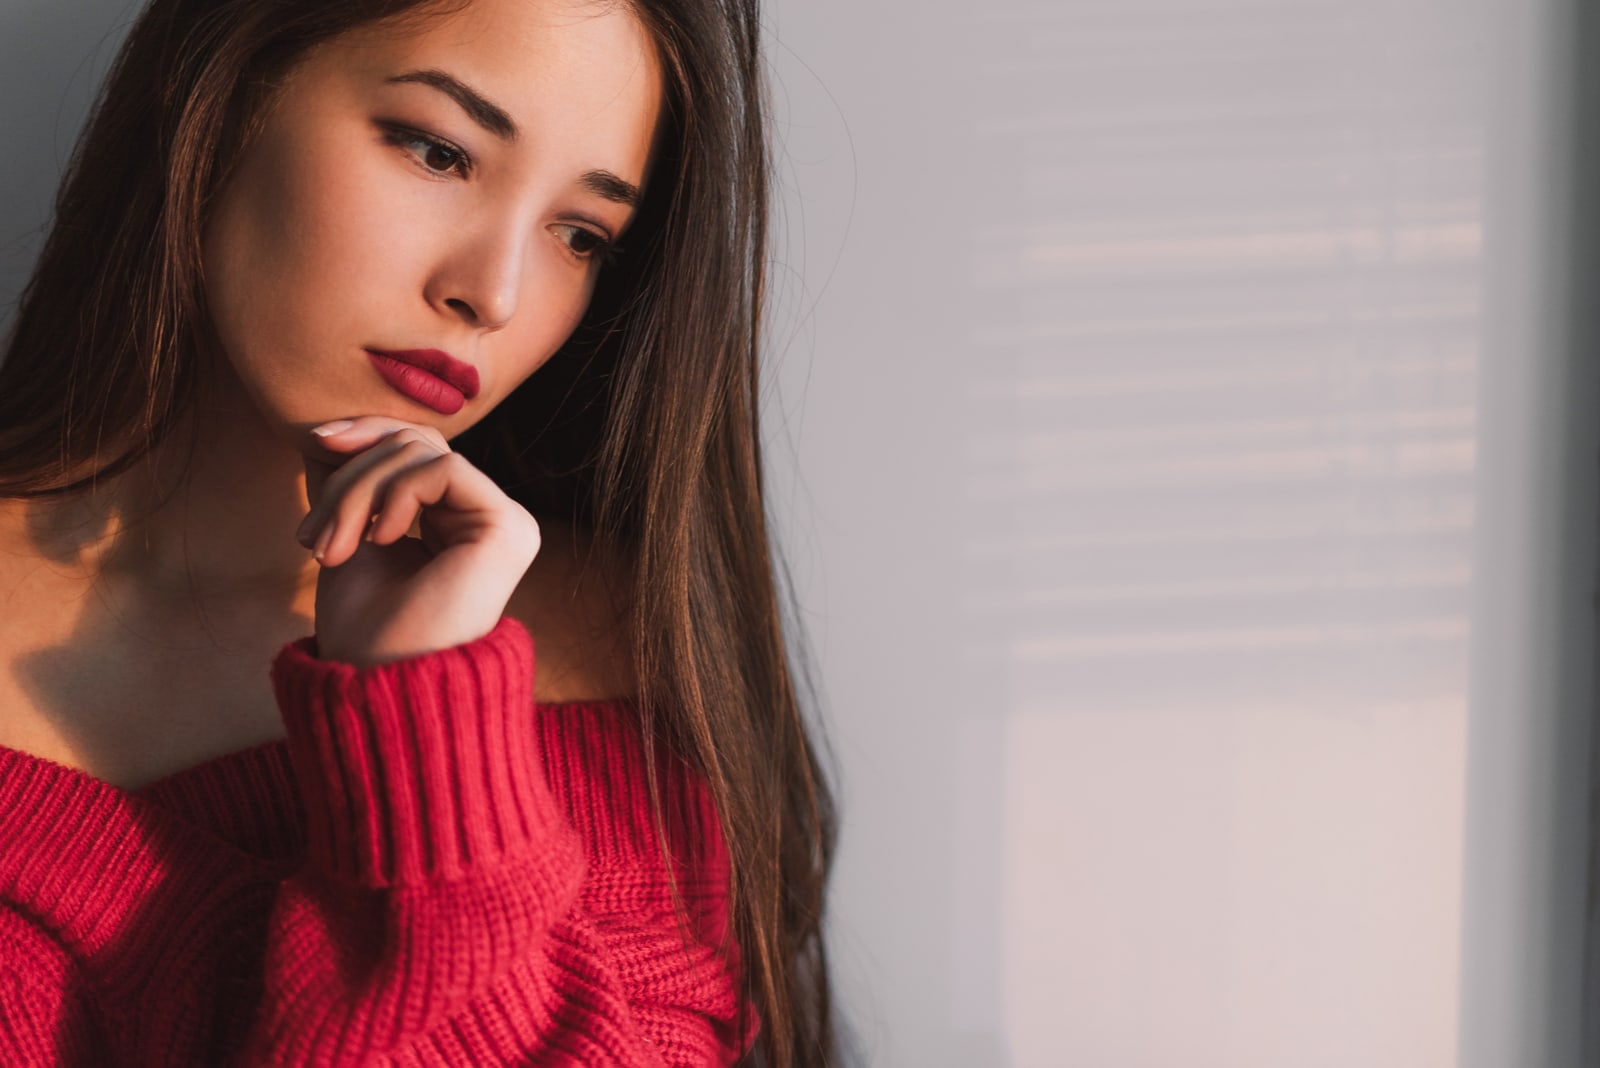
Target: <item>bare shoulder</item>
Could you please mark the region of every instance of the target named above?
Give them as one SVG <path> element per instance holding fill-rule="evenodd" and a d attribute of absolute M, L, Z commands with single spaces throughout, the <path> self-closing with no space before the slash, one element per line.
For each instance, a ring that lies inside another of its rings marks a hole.
<path fill-rule="evenodd" d="M 0 662 L 7 662 L 42 642 L 59 637 L 71 620 L 72 602 L 80 600 L 85 584 L 72 559 L 55 557 L 40 545 L 40 529 L 50 521 L 43 518 L 44 508 L 27 501 L 0 498 Z"/>
<path fill-rule="evenodd" d="M 73 765 L 77 755 L 70 740 L 72 732 L 55 713 L 50 697 L 55 651 L 70 646 L 78 634 L 84 596 L 81 582 L 72 582 L 70 562 L 53 559 L 35 541 L 43 509 L 29 501 L 0 498 L 0 745 L 45 757 L 61 764 Z"/>
<path fill-rule="evenodd" d="M 535 640 L 535 699 L 542 704 L 632 697 L 637 689 L 628 648 L 625 611 L 621 598 L 627 572 L 625 562 L 594 552 L 581 532 L 569 525 L 540 519 L 541 550 L 509 602 L 505 614 L 521 621 Z"/>

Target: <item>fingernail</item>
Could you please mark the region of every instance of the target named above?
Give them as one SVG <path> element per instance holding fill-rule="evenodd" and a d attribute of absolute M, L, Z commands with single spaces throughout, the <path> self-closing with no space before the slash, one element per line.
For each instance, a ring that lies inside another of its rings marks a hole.
<path fill-rule="evenodd" d="M 315 545 L 314 554 L 315 560 L 322 561 L 334 531 L 334 524 L 330 522 L 324 528 L 319 535 Z"/>
<path fill-rule="evenodd" d="M 334 435 L 348 429 L 355 424 L 351 419 L 333 421 L 314 428 L 311 433 L 320 437 L 325 437 Z"/>

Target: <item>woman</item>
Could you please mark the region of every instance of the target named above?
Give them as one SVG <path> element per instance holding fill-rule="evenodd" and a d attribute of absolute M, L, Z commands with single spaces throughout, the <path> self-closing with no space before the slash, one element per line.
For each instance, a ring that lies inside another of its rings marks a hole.
<path fill-rule="evenodd" d="M 767 190 L 756 10 L 750 0 L 473 0 L 445 5 L 394 0 L 153 0 L 129 36 L 64 182 L 54 223 L 0 362 L 0 975 L 0 1062 L 115 1064 L 575 1064 L 832 1063 L 835 1053 L 820 916 L 834 839 L 833 809 L 788 672 L 764 520 L 757 429 L 756 359 Z"/>

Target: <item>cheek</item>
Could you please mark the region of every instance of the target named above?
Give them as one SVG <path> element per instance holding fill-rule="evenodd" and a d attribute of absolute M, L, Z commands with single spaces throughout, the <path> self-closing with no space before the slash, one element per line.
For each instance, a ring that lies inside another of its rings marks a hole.
<path fill-rule="evenodd" d="M 508 386 L 513 389 L 550 359 L 567 341 L 583 320 L 592 296 L 594 286 L 592 282 L 575 284 L 570 274 L 559 268 L 542 281 L 536 277 L 519 304 L 519 314 L 523 321 L 520 336 L 506 339 L 504 347 L 508 352 L 508 365 L 517 379 Z"/>
<path fill-rule="evenodd" d="M 396 292 L 396 272 L 418 255 L 413 233 L 391 223 L 404 208 L 385 204 L 378 178 L 338 164 L 335 153 L 278 153 L 269 141 L 245 160 L 219 201 L 205 238 L 205 280 L 208 303 L 225 351 L 243 371 L 248 367 L 259 373 L 313 359 L 330 345 L 360 344 L 358 309 L 370 305 L 370 294 Z"/>
<path fill-rule="evenodd" d="M 549 285 L 535 288 L 538 292 L 525 292 L 521 299 L 522 307 L 532 306 L 532 314 L 518 313 L 518 324 L 508 330 L 484 338 L 481 367 L 489 369 L 492 378 L 485 383 L 485 393 L 493 392 L 487 410 L 496 407 L 547 363 L 568 339 L 579 324 L 586 309 L 588 290 L 580 297 L 569 295 L 553 295 Z M 475 413 L 479 419 L 486 414 L 485 410 Z"/>

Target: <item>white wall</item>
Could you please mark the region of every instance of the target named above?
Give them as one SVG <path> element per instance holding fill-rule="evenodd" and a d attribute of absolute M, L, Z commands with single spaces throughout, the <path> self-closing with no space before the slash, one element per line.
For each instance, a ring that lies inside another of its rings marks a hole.
<path fill-rule="evenodd" d="M 1577 1058 L 1594 519 L 1592 382 L 1561 347 L 1561 4 L 1520 0 L 1117 0 L 928 5 L 779 1 L 772 16 L 789 157 L 786 352 L 777 398 L 800 473 L 785 506 L 848 777 L 834 942 L 871 1064 L 1263 1068 L 1571 1065 Z"/>
<path fill-rule="evenodd" d="M 1593 558 L 1592 375 L 1563 349 L 1560 0 L 1003 0 L 977 5 L 768 0 L 784 173 L 768 402 L 775 505 L 820 665 L 845 802 L 831 941 L 842 999 L 871 1065 L 1129 1068 L 1502 1068 L 1576 1064 Z M 0 306 L 21 283 L 89 90 L 115 46 L 124 0 L 7 0 L 1 7 Z"/>

